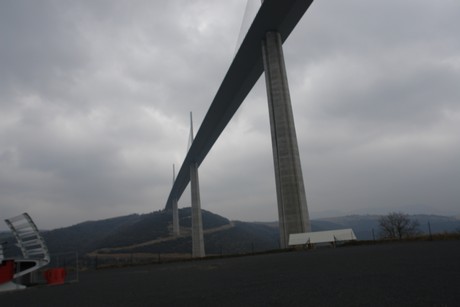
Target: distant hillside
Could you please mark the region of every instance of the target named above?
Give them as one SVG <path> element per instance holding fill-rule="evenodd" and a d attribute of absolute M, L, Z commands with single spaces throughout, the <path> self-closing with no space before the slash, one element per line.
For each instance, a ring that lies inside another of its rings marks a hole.
<path fill-rule="evenodd" d="M 279 234 L 277 229 L 268 226 L 236 221 L 216 228 L 209 228 L 204 231 L 205 250 L 207 254 L 233 254 L 264 251 L 279 248 Z M 181 229 L 181 236 L 177 238 L 169 237 L 135 245 L 128 245 L 124 248 L 104 248 L 97 251 L 100 253 L 186 253 L 190 253 L 192 249 L 192 242 L 190 234 L 190 229 Z"/>
<path fill-rule="evenodd" d="M 358 240 L 372 240 L 374 235 L 377 239 L 379 236 L 379 226 L 378 221 L 381 216 L 379 215 L 351 215 L 347 216 L 312 220 L 312 230 L 316 231 L 345 228 L 352 228 Z M 452 232 L 460 229 L 460 220 L 455 217 L 450 217 L 434 215 L 411 215 L 410 218 L 419 222 L 419 230 L 423 233 L 429 234 L 429 224 L 433 233 Z"/>
<path fill-rule="evenodd" d="M 348 228 L 352 228 L 358 240 L 372 240 L 374 235 L 377 240 L 379 237 L 379 226 L 378 221 L 381 215 L 350 215 L 346 216 L 316 219 L 311 220 L 312 231 L 321 231 Z M 434 215 L 411 215 L 410 218 L 419 221 L 419 229 L 422 233 L 429 234 L 429 229 L 428 225 L 430 225 L 432 233 L 453 232 L 460 230 L 460 216 L 455 216 L 451 217 Z M 254 223 L 278 228 L 278 222 L 268 222 L 264 223 L 258 222 Z"/>
<path fill-rule="evenodd" d="M 335 229 L 352 228 L 358 240 L 369 240 L 373 239 L 373 235 L 378 236 L 379 227 L 378 224 L 378 219 L 381 217 L 377 215 L 352 215 L 340 217 L 319 219 L 312 221 L 312 230 L 315 231 L 331 230 Z"/>
<path fill-rule="evenodd" d="M 72 226 L 48 231 L 43 233 L 43 236 L 51 253 L 74 251 L 78 251 L 84 253 L 95 248 L 98 248 L 106 238 L 121 231 L 126 228 L 139 222 L 143 218 L 139 215 L 133 214 L 125 216 L 96 221 L 88 221 Z"/>
<path fill-rule="evenodd" d="M 43 235 L 47 243 L 50 252 L 57 252 L 78 251 L 83 254 L 102 248 L 116 248 L 138 244 L 148 241 L 169 237 L 171 232 L 172 217 L 170 212 L 161 211 L 139 215 L 136 214 L 103 220 L 86 222 L 75 225 L 46 232 Z M 202 210 L 204 231 L 205 230 L 230 224 L 229 220 L 208 211 Z M 179 210 L 180 225 L 185 233 L 190 232 L 191 219 L 190 214 L 190 208 L 184 208 Z"/>
<path fill-rule="evenodd" d="M 179 210 L 179 216 L 182 236 L 176 237 L 171 236 L 172 230 L 172 219 L 171 212 L 161 211 L 145 214 L 135 214 L 96 221 L 88 221 L 73 226 L 42 232 L 51 253 L 73 252 L 78 251 L 82 256 L 89 253 L 96 254 L 167 253 L 187 254 L 191 252 L 192 247 L 191 236 L 191 208 L 184 208 Z M 253 252 L 275 249 L 279 247 L 279 231 L 277 222 L 267 222 L 269 223 L 232 221 L 203 209 L 202 213 L 206 254 L 229 254 Z M 370 240 L 379 236 L 378 215 L 352 215 L 339 217 L 311 220 L 313 231 L 318 231 L 348 228 L 352 228 L 359 240 Z M 428 233 L 429 224 L 433 233 L 460 230 L 460 222 L 459 218 L 431 215 L 415 215 L 410 218 L 419 220 L 421 232 Z M 15 249 L 13 239 L 9 237 L 7 247 L 10 254 L 20 252 Z M 7 236 L 2 233 L 3 241 Z"/>

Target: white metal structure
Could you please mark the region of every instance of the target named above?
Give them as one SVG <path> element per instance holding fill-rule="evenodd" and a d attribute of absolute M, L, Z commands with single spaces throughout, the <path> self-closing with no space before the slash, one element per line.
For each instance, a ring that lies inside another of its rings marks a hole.
<path fill-rule="evenodd" d="M 346 241 L 357 240 L 357 239 L 352 229 L 341 229 L 339 230 L 335 230 L 314 232 L 291 234 L 289 237 L 289 246 L 322 243 L 334 243 L 342 241 Z"/>
<path fill-rule="evenodd" d="M 13 279 L 26 275 L 46 265 L 50 262 L 50 258 L 49 253 L 44 241 L 35 224 L 27 213 L 20 214 L 22 215 L 11 218 L 5 220 L 6 224 L 8 225 L 17 241 L 17 245 L 22 252 L 23 258 L 18 258 L 10 259 L 9 261 L 13 260 L 15 265 L 15 272 L 13 276 Z M 12 280 L 2 284 L 0 284 L 0 291 L 19 289 L 26 287 L 24 286 L 15 284 Z M 0 264 L 9 260 L 0 258 Z"/>

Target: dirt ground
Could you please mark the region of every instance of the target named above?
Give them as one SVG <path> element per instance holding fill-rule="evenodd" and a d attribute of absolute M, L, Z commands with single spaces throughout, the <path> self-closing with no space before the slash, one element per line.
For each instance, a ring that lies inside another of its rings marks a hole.
<path fill-rule="evenodd" d="M 133 267 L 82 272 L 79 282 L 55 286 L 40 286 L 18 291 L 0 294 L 0 306 L 278 306 L 460 306 L 460 241 L 430 241 L 342 247 L 217 259 L 211 259 Z"/>

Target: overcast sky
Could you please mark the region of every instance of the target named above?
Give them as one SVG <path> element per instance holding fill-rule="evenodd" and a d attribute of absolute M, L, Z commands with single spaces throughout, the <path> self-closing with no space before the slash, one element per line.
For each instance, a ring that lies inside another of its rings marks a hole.
<path fill-rule="evenodd" d="M 0 0 L 0 216 L 1 220 L 28 211 L 41 228 L 52 228 L 133 213 L 146 213 L 164 208 L 172 183 L 172 164 L 179 168 L 186 154 L 189 130 L 189 111 L 193 112 L 196 132 L 234 56 L 246 4 L 245 0 L 210 1 L 150 1 Z M 460 214 L 460 2 L 455 0 L 422 1 L 316 0 L 286 42 L 284 48 L 309 210 L 312 218 L 338 214 L 388 213 L 391 209 L 414 213 Z M 202 207 L 231 219 L 262 221 L 277 220 L 276 197 L 265 81 L 262 76 L 199 169 Z M 179 207 L 191 206 L 188 188 L 179 202 Z"/>

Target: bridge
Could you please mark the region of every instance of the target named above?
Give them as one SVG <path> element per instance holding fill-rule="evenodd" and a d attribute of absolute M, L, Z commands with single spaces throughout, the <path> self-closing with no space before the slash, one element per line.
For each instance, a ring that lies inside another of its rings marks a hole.
<path fill-rule="evenodd" d="M 192 236 L 194 257 L 203 257 L 204 253 L 198 178 L 198 168 L 239 107 L 264 71 L 266 76 L 275 170 L 280 227 L 280 247 L 286 247 L 288 234 L 310 231 L 310 227 L 303 180 L 292 112 L 282 50 L 282 44 L 288 37 L 314 0 L 264 0 L 255 18 L 233 60 L 217 92 L 175 179 L 164 209 L 173 211 L 173 232 L 179 233 L 177 203 L 190 181 L 192 193 Z"/>

